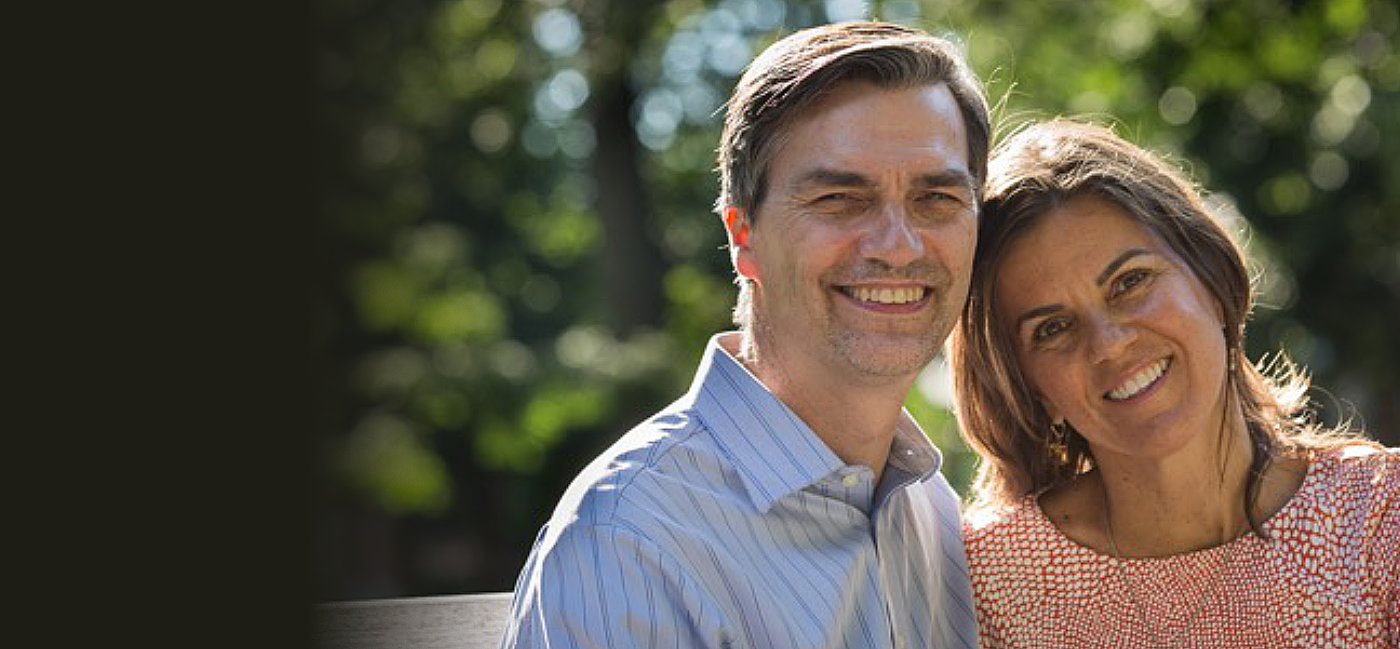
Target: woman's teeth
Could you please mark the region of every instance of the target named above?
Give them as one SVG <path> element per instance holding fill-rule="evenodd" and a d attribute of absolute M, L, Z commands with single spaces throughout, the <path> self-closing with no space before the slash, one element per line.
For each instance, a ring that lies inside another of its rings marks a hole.
<path fill-rule="evenodd" d="M 1164 372 L 1169 364 L 1169 359 L 1162 359 L 1144 369 L 1107 394 L 1108 398 L 1112 400 L 1124 400 L 1134 396 L 1155 382 Z"/>

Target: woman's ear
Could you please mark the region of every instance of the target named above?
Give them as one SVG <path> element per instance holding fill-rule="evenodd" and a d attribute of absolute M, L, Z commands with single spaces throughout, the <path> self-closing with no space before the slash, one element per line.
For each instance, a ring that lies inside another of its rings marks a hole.
<path fill-rule="evenodd" d="M 747 279 L 758 280 L 758 267 L 755 255 L 750 245 L 751 224 L 748 216 L 743 209 L 733 206 L 724 208 L 723 219 L 729 243 L 731 260 L 738 275 Z"/>
<path fill-rule="evenodd" d="M 1041 395 L 1036 395 L 1042 408 L 1044 409 L 1052 423 L 1061 422 L 1065 422 L 1066 421 L 1062 413 L 1052 404 Z"/>

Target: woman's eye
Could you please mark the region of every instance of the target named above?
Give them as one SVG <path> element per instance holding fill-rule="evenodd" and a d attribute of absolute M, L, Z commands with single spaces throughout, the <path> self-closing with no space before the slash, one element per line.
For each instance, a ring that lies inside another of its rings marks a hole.
<path fill-rule="evenodd" d="M 1144 283 L 1149 277 L 1149 272 L 1144 269 L 1135 269 L 1124 273 L 1117 278 L 1114 283 L 1112 289 L 1112 294 L 1116 296 L 1122 294 L 1135 288 Z"/>
<path fill-rule="evenodd" d="M 1060 318 L 1053 318 L 1041 322 L 1032 330 L 1032 338 L 1034 342 L 1042 342 L 1064 331 L 1068 325 L 1064 319 Z"/>

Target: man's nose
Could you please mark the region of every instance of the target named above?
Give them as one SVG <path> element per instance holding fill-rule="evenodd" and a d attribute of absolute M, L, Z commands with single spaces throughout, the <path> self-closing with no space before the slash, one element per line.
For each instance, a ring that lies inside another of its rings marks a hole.
<path fill-rule="evenodd" d="M 920 259 L 925 256 L 925 247 L 921 234 L 910 220 L 908 211 L 904 206 L 895 204 L 883 207 L 874 216 L 862 241 L 862 253 L 864 257 L 882 261 L 892 267 L 901 267 Z"/>

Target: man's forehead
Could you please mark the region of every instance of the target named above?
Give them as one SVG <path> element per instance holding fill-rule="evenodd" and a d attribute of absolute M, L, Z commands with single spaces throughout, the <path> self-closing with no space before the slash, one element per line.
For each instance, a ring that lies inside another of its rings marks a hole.
<path fill-rule="evenodd" d="M 955 98 L 945 84 L 940 83 L 901 88 L 884 88 L 865 82 L 847 82 L 784 122 L 775 126 L 772 142 L 776 149 L 783 149 L 798 139 L 823 147 L 827 155 L 859 156 L 867 152 L 917 156 L 924 153 L 965 157 L 967 137 L 963 114 Z"/>

